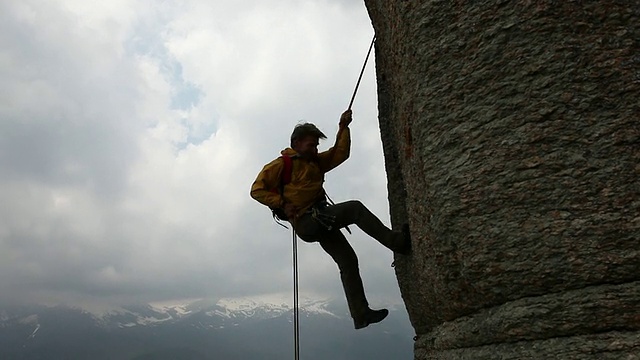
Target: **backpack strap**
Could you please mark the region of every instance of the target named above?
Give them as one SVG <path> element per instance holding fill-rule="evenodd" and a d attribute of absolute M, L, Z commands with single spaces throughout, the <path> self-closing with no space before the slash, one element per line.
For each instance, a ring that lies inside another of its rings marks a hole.
<path fill-rule="evenodd" d="M 284 162 L 284 166 L 280 176 L 279 182 L 277 187 L 270 189 L 271 192 L 280 194 L 282 197 L 284 194 L 284 186 L 291 182 L 293 165 L 292 162 L 292 157 L 288 155 L 283 155 L 279 157 L 282 158 Z"/>
<path fill-rule="evenodd" d="M 292 160 L 291 156 L 286 155 L 282 155 L 281 158 L 283 159 L 284 163 L 284 167 L 282 172 L 281 175 L 279 187 L 279 192 L 282 197 L 284 197 L 284 187 L 291 182 L 293 163 L 292 165 Z"/>
<path fill-rule="evenodd" d="M 292 157 L 288 155 L 282 155 L 281 158 L 282 158 L 284 162 L 284 166 L 281 178 L 281 184 L 282 188 L 291 182 L 292 174 L 292 170 L 293 166 L 292 161 Z"/>
<path fill-rule="evenodd" d="M 277 191 L 284 198 L 284 187 L 291 182 L 293 165 L 291 156 L 285 155 L 280 156 L 284 162 L 284 166 L 280 178 L 280 180 Z M 281 220 L 287 221 L 288 219 L 283 209 L 279 208 L 271 208 L 274 219 L 279 225 L 288 228 L 286 225 L 282 224 Z"/>

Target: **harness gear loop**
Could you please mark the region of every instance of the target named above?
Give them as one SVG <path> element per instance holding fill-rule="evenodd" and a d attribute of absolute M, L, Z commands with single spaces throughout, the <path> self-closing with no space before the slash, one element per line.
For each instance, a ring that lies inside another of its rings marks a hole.
<path fill-rule="evenodd" d="M 297 246 L 297 236 L 295 230 L 292 226 L 293 250 L 293 271 L 294 293 L 294 300 L 293 298 L 294 306 L 294 359 L 299 360 L 299 354 L 300 350 L 299 341 L 299 314 L 298 275 L 298 269 Z"/>
<path fill-rule="evenodd" d="M 311 214 L 312 218 L 318 222 L 319 224 L 323 226 L 329 231 L 333 229 L 333 224 L 335 221 L 335 216 L 323 213 L 320 209 L 316 207 L 312 207 L 311 210 Z"/>
<path fill-rule="evenodd" d="M 356 94 L 358 90 L 361 80 L 367 64 L 370 54 L 375 42 L 376 37 L 374 35 L 366 57 L 356 85 L 355 89 L 348 107 L 348 110 L 351 110 L 351 108 L 355 99 Z"/>
<path fill-rule="evenodd" d="M 331 205 L 335 205 L 335 203 L 329 196 L 325 191 L 325 195 L 328 201 Z M 350 229 L 349 226 L 345 226 L 344 228 L 346 229 L 349 234 L 353 234 L 352 233 Z"/>

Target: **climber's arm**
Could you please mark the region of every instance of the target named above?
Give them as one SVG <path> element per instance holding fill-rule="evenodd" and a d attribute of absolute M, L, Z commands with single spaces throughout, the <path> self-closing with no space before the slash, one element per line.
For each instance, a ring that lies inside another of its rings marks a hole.
<path fill-rule="evenodd" d="M 339 125 L 339 129 L 334 146 L 328 150 L 318 154 L 320 167 L 322 171 L 327 172 L 338 166 L 349 158 L 351 145 L 350 130 L 348 126 L 352 122 L 351 110 L 347 110 L 342 114 Z"/>
<path fill-rule="evenodd" d="M 252 198 L 264 205 L 274 208 L 282 207 L 284 203 L 282 196 L 278 192 L 272 190 L 277 189 L 280 179 L 282 171 L 285 163 L 279 158 L 264 166 L 264 167 L 255 180 L 252 185 L 250 194 Z"/>

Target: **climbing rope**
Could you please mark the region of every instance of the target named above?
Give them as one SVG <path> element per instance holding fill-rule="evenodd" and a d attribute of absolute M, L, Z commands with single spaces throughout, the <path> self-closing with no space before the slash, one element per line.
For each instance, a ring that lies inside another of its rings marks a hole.
<path fill-rule="evenodd" d="M 294 356 L 295 360 L 299 360 L 299 348 L 300 350 L 299 341 L 299 311 L 298 270 L 297 245 L 297 238 L 296 233 L 294 228 L 292 226 L 293 250 L 293 270 L 294 292 L 294 300 L 293 298 L 294 306 Z"/>
<path fill-rule="evenodd" d="M 366 57 L 355 88 L 350 102 L 347 110 L 351 110 L 357 92 L 364 72 L 369 58 L 370 54 L 375 42 L 376 37 L 374 35 Z"/>

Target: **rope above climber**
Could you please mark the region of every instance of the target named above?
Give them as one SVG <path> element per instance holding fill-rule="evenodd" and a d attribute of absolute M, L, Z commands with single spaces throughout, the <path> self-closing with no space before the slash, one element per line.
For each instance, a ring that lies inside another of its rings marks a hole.
<path fill-rule="evenodd" d="M 340 229 L 349 225 L 354 224 L 389 249 L 400 254 L 409 254 L 411 246 L 408 225 L 404 225 L 402 231 L 393 231 L 387 227 L 359 201 L 354 200 L 336 204 L 330 204 L 323 186 L 325 174 L 349 159 L 351 144 L 349 125 L 352 121 L 352 110 L 347 110 L 340 116 L 339 127 L 334 146 L 326 151 L 318 152 L 319 140 L 327 138 L 325 134 L 313 124 L 308 123 L 300 124 L 295 127 L 291 136 L 290 147 L 281 152 L 282 156 L 265 165 L 253 184 L 251 190 L 251 196 L 259 202 L 271 208 L 283 209 L 287 219 L 298 236 L 307 243 L 317 242 L 331 256 L 338 266 L 349 309 L 356 330 L 381 321 L 389 314 L 387 309 L 373 310 L 369 308 L 358 266 L 358 257 Z M 282 157 L 290 157 L 291 164 L 288 184 L 284 185 L 281 192 L 272 190 L 279 189 L 286 164 Z"/>

